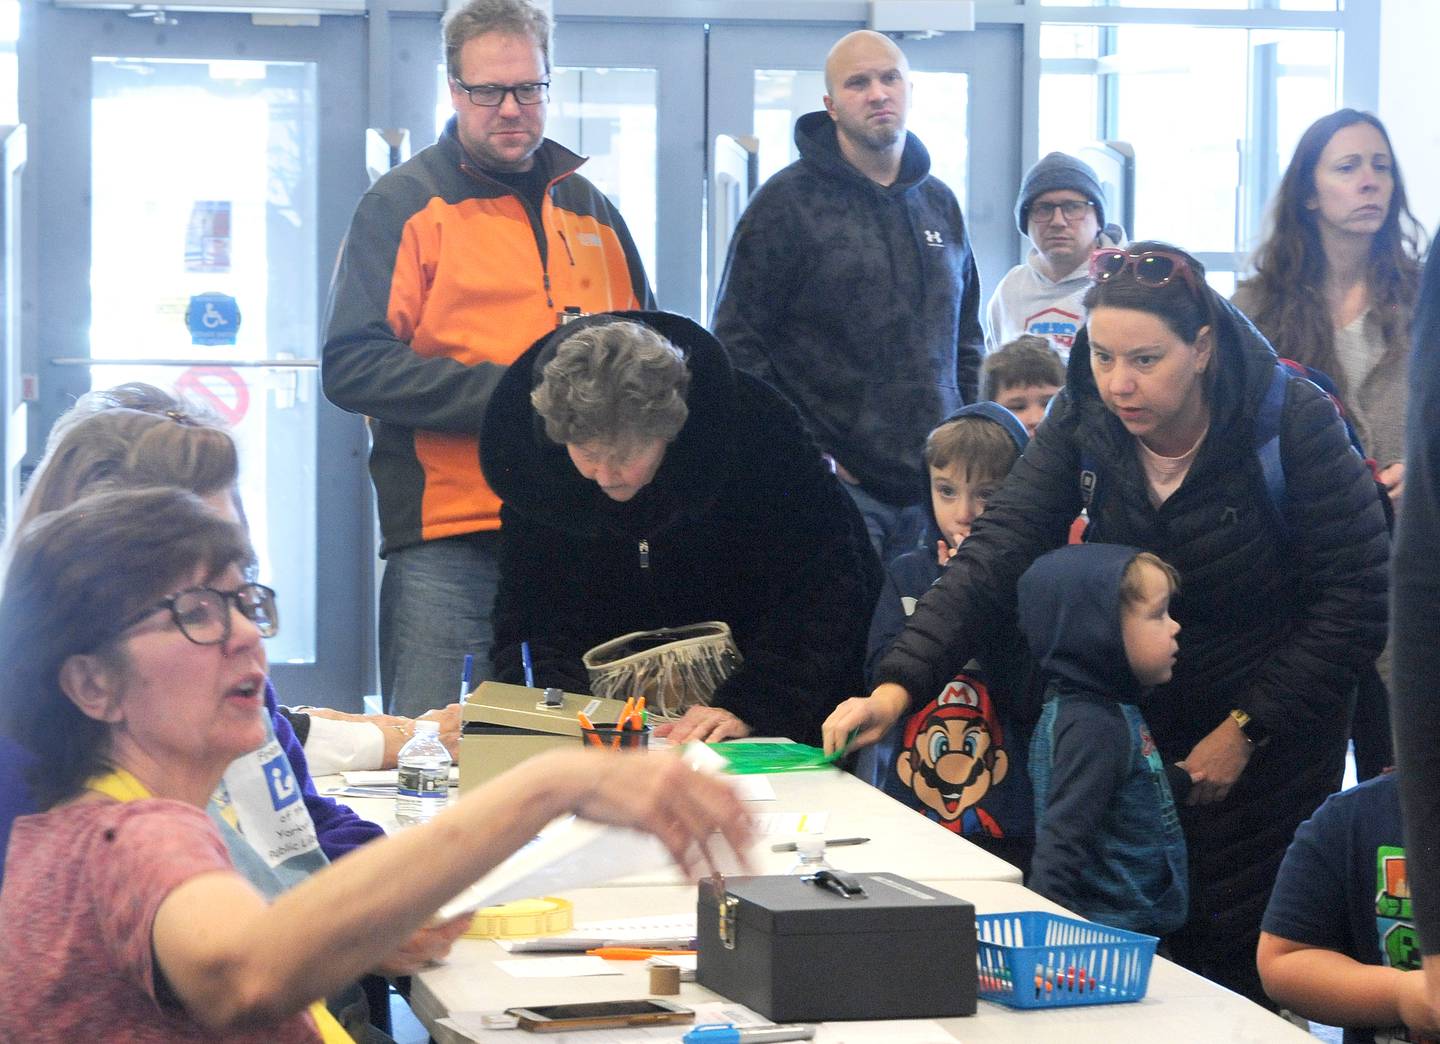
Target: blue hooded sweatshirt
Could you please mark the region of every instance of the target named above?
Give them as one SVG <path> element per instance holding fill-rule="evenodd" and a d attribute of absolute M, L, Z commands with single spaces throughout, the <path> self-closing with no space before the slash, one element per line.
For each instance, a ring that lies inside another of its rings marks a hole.
<path fill-rule="evenodd" d="M 1188 915 L 1188 872 L 1185 845 L 1166 767 L 1136 705 L 1143 689 L 1129 666 L 1122 635 L 1120 593 L 1123 574 L 1140 549 L 1118 545 L 1086 544 L 1063 547 L 1038 558 L 1019 581 L 1019 624 L 1046 680 L 1045 704 L 1030 744 L 1029 771 L 1035 797 L 1036 841 L 1029 887 L 1085 917 L 1118 928 L 1162 936 L 1181 928 Z M 1189 779 L 1178 767 L 1170 773 L 1177 785 Z"/>
<path fill-rule="evenodd" d="M 936 822 L 1023 868 L 1027 865 L 1033 830 L 1033 805 L 1025 763 L 1025 730 L 1038 712 L 1038 699 L 1029 701 L 1029 715 L 1015 713 L 1031 686 L 1032 664 L 1019 635 L 1011 631 L 1010 640 L 974 664 L 945 684 L 936 696 L 897 723 L 878 743 L 859 752 L 852 770 L 856 775 Z M 943 573 L 934 550 L 941 531 L 934 517 L 927 470 L 923 501 L 930 520 L 922 547 L 892 560 L 872 619 L 867 655 L 869 665 L 881 659 L 903 627 L 914 604 Z M 964 417 L 980 417 L 1000 425 L 1022 453 L 1029 439 L 1025 427 L 1014 414 L 993 401 L 966 406 L 947 417 L 942 425 Z"/>

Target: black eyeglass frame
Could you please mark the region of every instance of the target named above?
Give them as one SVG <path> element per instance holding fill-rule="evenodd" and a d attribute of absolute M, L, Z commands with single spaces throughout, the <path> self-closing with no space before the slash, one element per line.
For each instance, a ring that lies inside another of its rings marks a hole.
<path fill-rule="evenodd" d="M 497 108 L 503 105 L 508 94 L 513 96 L 518 106 L 532 106 L 542 104 L 549 100 L 548 92 L 552 81 L 549 79 L 508 85 L 494 84 L 482 84 L 468 85 L 455 77 L 451 77 L 451 82 L 464 93 L 473 105 L 489 108 Z M 498 98 L 492 102 L 478 101 L 474 92 L 478 90 L 500 91 Z M 521 96 L 521 91 L 537 91 L 537 97 L 530 101 L 524 100 Z"/>
<path fill-rule="evenodd" d="M 1058 202 L 1032 202 L 1027 209 L 1027 217 L 1043 224 L 1052 220 L 1057 209 L 1068 223 L 1081 219 L 1087 208 L 1093 208 L 1097 205 L 1091 200 L 1075 200 L 1071 199 Z M 1049 211 L 1042 216 L 1041 209 Z"/>
<path fill-rule="evenodd" d="M 203 646 L 226 644 L 233 633 L 232 605 L 256 626 L 262 638 L 269 638 L 278 633 L 279 624 L 275 590 L 263 584 L 248 582 L 233 591 L 223 591 L 207 585 L 199 585 L 182 590 L 135 614 L 119 628 L 117 634 L 122 634 L 158 611 L 168 610 L 172 620 L 185 638 L 195 644 Z M 176 602 L 185 597 L 196 594 L 207 594 L 218 598 L 223 606 L 221 635 L 215 639 L 201 640 L 190 633 Z M 246 597 L 256 592 L 260 593 L 258 599 L 247 602 Z M 259 612 L 268 605 L 268 613 Z"/>

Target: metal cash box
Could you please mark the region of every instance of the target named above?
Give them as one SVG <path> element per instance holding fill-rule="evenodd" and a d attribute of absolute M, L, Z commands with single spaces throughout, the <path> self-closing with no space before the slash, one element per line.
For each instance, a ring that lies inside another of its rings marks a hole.
<path fill-rule="evenodd" d="M 697 982 L 777 1022 L 937 1018 L 975 1014 L 977 999 L 977 939 L 973 904 L 893 874 L 848 874 L 831 870 L 810 877 L 790 876 L 738 877 L 701 883 L 699 888 Z"/>

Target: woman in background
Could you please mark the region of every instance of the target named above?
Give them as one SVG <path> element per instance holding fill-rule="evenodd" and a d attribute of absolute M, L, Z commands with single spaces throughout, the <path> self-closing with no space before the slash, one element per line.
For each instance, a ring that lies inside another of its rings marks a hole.
<path fill-rule="evenodd" d="M 1320 370 L 1336 384 L 1341 403 L 1393 504 L 1398 507 L 1404 480 L 1404 442 L 1410 326 L 1419 283 L 1422 232 L 1409 208 L 1403 180 L 1386 130 L 1376 116 L 1346 108 L 1316 120 L 1301 137 L 1272 206 L 1270 233 L 1254 257 L 1255 275 L 1239 285 L 1233 302 L 1251 318 L 1281 356 Z M 1388 654 L 1382 654 L 1379 668 L 1361 673 L 1352 730 L 1359 779 L 1369 779 L 1393 762 L 1386 689 Z"/>

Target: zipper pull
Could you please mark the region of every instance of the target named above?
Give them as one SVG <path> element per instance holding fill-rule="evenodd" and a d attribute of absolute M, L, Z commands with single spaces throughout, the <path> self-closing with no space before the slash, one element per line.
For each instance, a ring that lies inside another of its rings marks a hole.
<path fill-rule="evenodd" d="M 576 262 L 573 253 L 563 230 L 557 230 L 557 234 L 565 247 L 571 266 L 575 267 Z"/>
<path fill-rule="evenodd" d="M 551 282 L 547 269 L 543 274 L 543 287 L 546 295 L 547 307 L 554 308 L 554 302 L 551 293 Z"/>
<path fill-rule="evenodd" d="M 641 570 L 649 568 L 650 547 L 648 539 L 641 538 L 638 544 L 640 566 Z"/>

